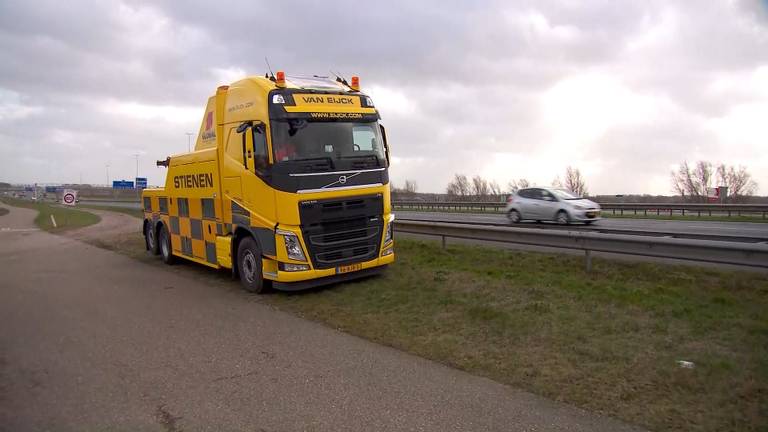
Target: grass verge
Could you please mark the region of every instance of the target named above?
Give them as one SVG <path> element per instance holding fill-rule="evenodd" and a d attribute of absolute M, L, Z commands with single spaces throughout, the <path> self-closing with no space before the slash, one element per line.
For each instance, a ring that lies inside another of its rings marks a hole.
<path fill-rule="evenodd" d="M 759 273 L 720 271 L 711 269 L 596 259 L 593 274 L 584 274 L 582 257 L 453 245 L 442 251 L 437 243 L 399 239 L 397 261 L 383 277 L 292 294 L 278 293 L 253 298 L 334 328 L 551 398 L 656 430 L 695 431 L 757 431 L 768 429 L 768 290 L 768 276 Z M 158 261 L 146 254 L 140 234 L 106 240 L 102 246 L 145 261 Z M 235 284 L 216 272 L 192 265 L 182 269 L 221 284 Z M 696 366 L 690 369 L 679 367 L 678 360 L 692 361 Z"/>
<path fill-rule="evenodd" d="M 598 260 L 593 275 L 583 273 L 581 257 L 507 251 L 485 247 L 451 246 L 445 251 L 434 243 L 400 239 L 398 243 L 398 261 L 384 277 L 300 294 L 267 296 L 267 301 L 306 317 L 383 344 L 388 345 L 557 400 L 616 417 L 657 430 L 766 430 L 768 393 L 768 276 L 750 273 L 722 272 L 698 268 Z M 678 359 L 696 363 L 692 370 L 679 367 Z"/>
<path fill-rule="evenodd" d="M 25 200 L 3 197 L 2 201 L 7 204 L 12 206 L 32 209 L 38 211 L 38 214 L 34 221 L 37 226 L 44 230 L 55 233 L 83 227 L 98 223 L 101 219 L 97 215 L 87 212 L 73 209 L 49 203 L 29 201 Z M 55 227 L 51 217 L 57 222 Z"/>
<path fill-rule="evenodd" d="M 105 206 L 86 204 L 79 204 L 78 207 L 83 208 L 96 210 L 109 211 L 120 213 L 139 218 L 143 218 L 144 214 L 142 209 L 127 208 L 121 207 L 109 206 Z"/>
<path fill-rule="evenodd" d="M 660 215 L 650 214 L 646 215 L 640 214 L 626 214 L 622 215 L 605 212 L 600 215 L 604 218 L 639 219 L 671 220 L 692 221 L 705 221 L 728 222 L 743 222 L 764 223 L 768 223 L 768 219 L 764 219 L 761 215 L 753 216 L 737 216 L 735 215 L 730 217 L 726 216 L 710 216 L 704 215 L 700 216 L 690 215 L 675 215 L 671 216 L 667 215 Z"/>

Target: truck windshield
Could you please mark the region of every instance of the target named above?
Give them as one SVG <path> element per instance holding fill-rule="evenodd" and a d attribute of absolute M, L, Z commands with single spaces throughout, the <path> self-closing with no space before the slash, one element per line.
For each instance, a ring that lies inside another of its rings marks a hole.
<path fill-rule="evenodd" d="M 386 167 L 385 149 L 377 122 L 316 122 L 298 119 L 272 121 L 272 130 L 274 158 L 276 164 L 285 162 L 320 159 L 334 161 L 333 165 L 340 165 L 336 162 L 347 160 L 351 161 L 360 160 L 355 166 L 370 167 Z"/>

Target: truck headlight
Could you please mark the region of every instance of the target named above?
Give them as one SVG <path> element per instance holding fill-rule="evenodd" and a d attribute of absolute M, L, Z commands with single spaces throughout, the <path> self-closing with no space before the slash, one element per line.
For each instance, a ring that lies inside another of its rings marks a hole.
<path fill-rule="evenodd" d="M 278 229 L 276 232 L 283 236 L 287 254 L 288 258 L 299 261 L 307 261 L 304 254 L 299 240 L 295 233 L 288 231 Z"/>
<path fill-rule="evenodd" d="M 394 214 L 392 214 L 386 224 L 384 239 L 383 241 L 385 245 L 393 240 L 393 226 L 395 218 Z"/>

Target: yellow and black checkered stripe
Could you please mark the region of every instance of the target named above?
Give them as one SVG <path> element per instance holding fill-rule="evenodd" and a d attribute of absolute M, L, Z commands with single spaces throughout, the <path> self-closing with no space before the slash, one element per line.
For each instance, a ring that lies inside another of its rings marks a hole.
<path fill-rule="evenodd" d="M 235 201 L 231 201 L 231 212 L 232 224 L 225 224 L 224 229 L 225 232 L 233 232 L 239 227 L 243 227 L 249 230 L 257 240 L 263 254 L 269 256 L 276 256 L 276 249 L 274 233 L 272 228 L 253 226 L 251 212 L 246 209 Z"/>
<path fill-rule="evenodd" d="M 264 254 L 268 256 L 276 256 L 274 232 L 271 228 L 251 226 L 252 217 L 249 211 L 234 201 L 231 201 L 231 223 L 222 222 L 222 216 L 217 214 L 214 198 L 183 198 L 161 197 L 144 197 L 144 205 L 145 217 L 152 220 L 154 225 L 161 220 L 165 223 L 169 230 L 171 237 L 171 246 L 174 254 L 190 257 L 205 261 L 213 265 L 217 265 L 216 248 L 215 244 L 216 236 L 228 235 L 233 233 L 238 227 L 246 228 L 253 234 L 259 243 Z"/>
<path fill-rule="evenodd" d="M 171 237 L 171 247 L 175 254 L 191 257 L 216 265 L 217 261 L 215 241 L 217 235 L 223 235 L 223 227 L 217 218 L 215 203 L 213 198 L 179 198 L 159 197 L 155 199 L 144 197 L 144 209 L 146 214 L 150 214 L 153 221 L 163 220 L 167 224 Z"/>

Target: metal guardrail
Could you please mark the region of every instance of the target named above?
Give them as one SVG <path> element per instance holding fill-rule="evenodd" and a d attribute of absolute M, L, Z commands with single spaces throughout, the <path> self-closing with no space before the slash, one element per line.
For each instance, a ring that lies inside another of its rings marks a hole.
<path fill-rule="evenodd" d="M 398 219 L 402 221 L 420 221 L 482 226 L 514 227 L 518 228 L 529 229 L 559 230 L 561 231 L 574 230 L 606 234 L 620 234 L 625 235 L 691 239 L 748 243 L 768 243 L 768 230 L 765 234 L 753 235 L 723 234 L 716 233 L 682 232 L 639 229 L 612 228 L 598 225 L 584 226 L 568 226 L 552 224 L 517 224 L 513 225 L 501 215 L 498 215 L 500 221 L 492 221 L 486 220 L 482 222 L 444 219 L 417 219 L 406 216 Z"/>
<path fill-rule="evenodd" d="M 713 216 L 723 215 L 724 216 L 761 215 L 763 219 L 768 218 L 768 205 L 742 204 L 710 204 L 688 203 L 599 203 L 604 213 L 609 212 L 622 215 L 629 213 L 637 215 L 642 214 L 670 215 L 678 214 L 682 215 Z M 506 202 L 454 202 L 444 201 L 438 202 L 416 201 L 393 201 L 392 207 L 403 210 L 432 211 L 459 211 L 468 212 L 477 211 L 502 213 L 506 207 Z"/>
<path fill-rule="evenodd" d="M 768 243 L 738 243 L 721 241 L 686 239 L 648 237 L 618 234 L 608 234 L 579 231 L 568 231 L 488 226 L 432 222 L 395 220 L 396 232 L 416 234 L 441 237 L 444 249 L 446 244 L 446 238 L 455 238 L 527 245 L 561 249 L 582 250 L 585 254 L 585 267 L 588 272 L 592 269 L 592 252 L 599 252 L 675 259 L 768 268 Z"/>

